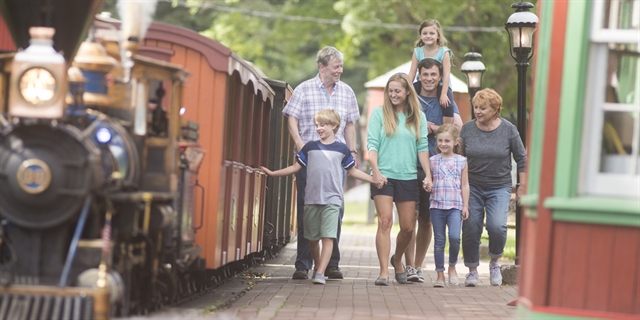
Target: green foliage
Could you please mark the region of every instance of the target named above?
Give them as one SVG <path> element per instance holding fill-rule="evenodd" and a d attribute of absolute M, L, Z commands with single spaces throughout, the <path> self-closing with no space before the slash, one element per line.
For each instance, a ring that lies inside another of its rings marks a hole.
<path fill-rule="evenodd" d="M 471 0 L 402 0 L 381 1 L 377 0 L 174 0 L 170 2 L 159 2 L 155 19 L 195 30 L 222 43 L 244 59 L 252 62 L 271 78 L 285 80 L 294 86 L 318 73 L 314 58 L 318 50 L 327 45 L 335 46 L 345 54 L 345 72 L 342 80 L 351 85 L 356 92 L 360 105 L 364 104 L 366 97 L 364 83 L 411 59 L 412 52 L 420 23 L 425 19 L 434 18 L 440 21 L 455 57 L 452 73 L 460 79 L 466 79 L 459 69 L 464 60 L 464 54 L 473 50 L 482 54 L 487 70 L 483 77 L 483 87 L 492 87 L 504 97 L 505 117 L 516 109 L 517 95 L 517 72 L 510 54 L 507 33 L 503 26 L 514 10 L 509 7 L 515 0 L 495 0 L 491 1 Z M 463 27 L 496 27 L 501 30 L 494 32 L 472 31 L 453 31 L 448 26 Z M 106 0 L 104 10 L 114 12 L 115 0 Z"/>

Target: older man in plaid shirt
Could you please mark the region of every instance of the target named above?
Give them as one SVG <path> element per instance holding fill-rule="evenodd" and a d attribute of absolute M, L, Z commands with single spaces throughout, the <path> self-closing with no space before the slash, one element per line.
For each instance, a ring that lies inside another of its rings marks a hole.
<path fill-rule="evenodd" d="M 325 109 L 335 109 L 341 116 L 340 126 L 335 136 L 337 141 L 345 143 L 354 155 L 358 153 L 355 147 L 355 123 L 360 117 L 359 109 L 355 94 L 350 86 L 339 80 L 343 70 L 343 54 L 334 47 L 327 46 L 318 52 L 316 61 L 318 66 L 319 72 L 317 76 L 302 83 L 295 89 L 287 105 L 283 110 L 283 114 L 288 117 L 289 130 L 298 152 L 307 142 L 321 139 L 315 130 L 314 115 L 319 111 Z M 309 270 L 313 267 L 313 260 L 309 249 L 308 242 L 303 233 L 304 200 L 306 183 L 306 168 L 303 167 L 296 175 L 297 197 L 297 218 L 298 224 L 296 270 L 293 275 L 292 279 L 307 279 Z M 341 231 L 341 225 L 344 212 L 344 203 L 340 212 L 337 239 L 333 242 L 334 246 L 329 264 L 324 275 L 333 279 L 342 279 L 343 275 L 338 266 L 340 257 L 340 252 L 338 247 Z"/>

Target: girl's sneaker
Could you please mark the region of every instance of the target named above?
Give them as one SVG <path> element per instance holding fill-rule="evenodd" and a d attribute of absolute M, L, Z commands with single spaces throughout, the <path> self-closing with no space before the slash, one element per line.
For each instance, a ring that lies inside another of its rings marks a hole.
<path fill-rule="evenodd" d="M 326 281 L 325 276 L 321 274 L 317 274 L 312 278 L 312 282 L 315 284 L 318 284 L 325 285 Z"/>
<path fill-rule="evenodd" d="M 407 266 L 406 270 L 407 274 L 407 280 L 413 282 L 419 282 L 419 278 L 417 274 L 417 270 L 413 267 L 411 266 Z"/>
<path fill-rule="evenodd" d="M 418 277 L 418 282 L 420 283 L 424 283 L 424 278 L 423 273 L 421 268 L 417 268 L 416 271 L 416 273 Z"/>
<path fill-rule="evenodd" d="M 478 275 L 477 271 L 471 271 L 466 275 L 465 286 L 475 287 L 478 283 Z"/>

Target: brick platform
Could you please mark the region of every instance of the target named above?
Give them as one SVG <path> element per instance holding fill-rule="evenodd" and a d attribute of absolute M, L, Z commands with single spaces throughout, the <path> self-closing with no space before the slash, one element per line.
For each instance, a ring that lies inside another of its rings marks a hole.
<path fill-rule="evenodd" d="M 295 251 L 296 244 L 292 243 L 285 247 L 275 259 L 269 260 L 263 265 L 253 268 L 243 275 L 238 276 L 205 296 L 180 306 L 154 313 L 147 317 L 136 318 L 181 319 L 206 318 L 223 319 L 431 319 L 515 319 L 516 309 L 506 304 L 517 298 L 517 287 L 505 286 L 494 287 L 489 284 L 488 262 L 482 262 L 479 268 L 480 278 L 478 287 L 464 287 L 464 276 L 467 271 L 459 261 L 458 271 L 462 284 L 456 287 L 434 288 L 432 284 L 436 277 L 432 251 L 427 254 L 424 283 L 397 284 L 393 279 L 393 268 L 390 269 L 391 285 L 386 287 L 375 286 L 374 282 L 380 272 L 375 247 L 375 235 L 343 232 L 341 246 L 342 257 L 340 266 L 345 275 L 344 280 L 328 280 L 326 285 L 313 285 L 310 280 L 292 280 L 291 276 L 294 271 Z"/>

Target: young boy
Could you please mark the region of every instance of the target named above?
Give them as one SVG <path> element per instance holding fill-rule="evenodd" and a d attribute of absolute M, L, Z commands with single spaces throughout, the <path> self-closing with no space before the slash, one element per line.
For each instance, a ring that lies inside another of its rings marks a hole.
<path fill-rule="evenodd" d="M 346 144 L 334 140 L 341 120 L 337 111 L 330 109 L 326 109 L 317 113 L 314 117 L 314 123 L 321 140 L 308 142 L 296 156 L 296 163 L 286 168 L 275 171 L 262 167 L 266 174 L 273 177 L 287 176 L 298 172 L 304 165 L 307 169 L 307 183 L 305 191 L 304 224 L 304 237 L 309 240 L 309 245 L 316 269 L 312 278 L 313 284 L 326 284 L 324 273 L 332 254 L 333 242 L 337 235 L 338 219 L 343 196 L 343 169 L 355 178 L 372 183 L 371 176 L 355 168 L 355 162 Z M 322 243 L 322 251 L 320 252 L 320 239 Z"/>

